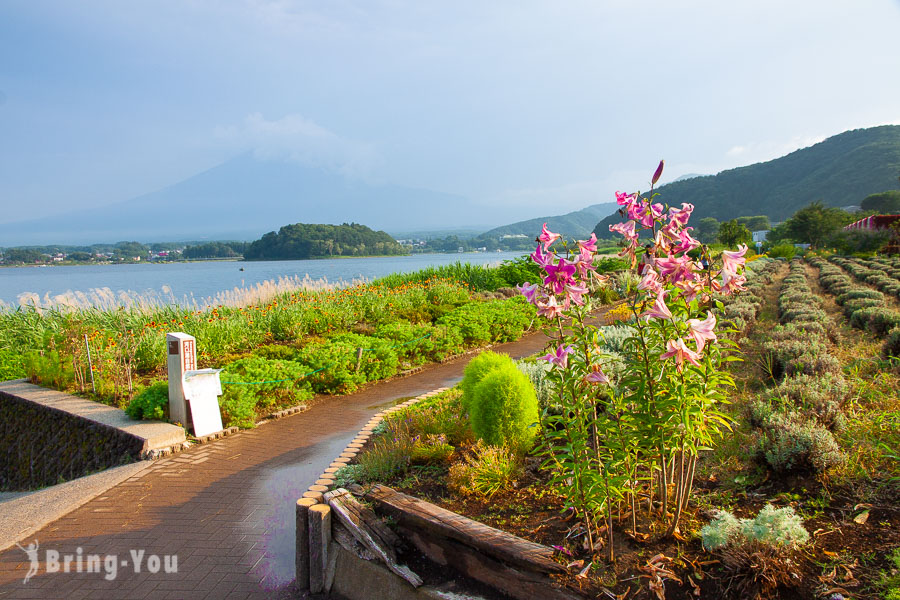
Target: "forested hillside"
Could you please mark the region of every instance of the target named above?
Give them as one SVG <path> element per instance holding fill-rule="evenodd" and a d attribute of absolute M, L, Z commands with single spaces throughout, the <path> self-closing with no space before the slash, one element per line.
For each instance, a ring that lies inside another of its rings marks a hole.
<path fill-rule="evenodd" d="M 801 208 L 815 201 L 821 201 L 825 206 L 840 207 L 860 204 L 868 195 L 900 187 L 900 126 L 883 126 L 844 132 L 816 144 L 771 161 L 725 171 L 713 176 L 697 177 L 668 184 L 659 188 L 660 201 L 675 206 L 688 202 L 695 205 L 695 219 L 710 217 L 723 221 L 750 215 L 767 215 L 773 223 L 785 220 Z M 601 237 L 610 237 L 608 226 L 621 220 L 618 215 L 611 215 L 600 222 L 594 230 Z"/>
<path fill-rule="evenodd" d="M 333 256 L 399 255 L 406 252 L 390 235 L 382 231 L 374 231 L 368 227 L 356 223 L 339 225 L 298 223 L 281 227 L 278 232 L 270 232 L 249 245 L 244 255 L 246 260 L 275 260 L 302 259 Z"/>

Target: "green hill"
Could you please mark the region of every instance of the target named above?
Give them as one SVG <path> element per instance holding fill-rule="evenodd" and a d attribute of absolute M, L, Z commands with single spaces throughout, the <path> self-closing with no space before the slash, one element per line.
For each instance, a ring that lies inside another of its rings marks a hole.
<path fill-rule="evenodd" d="M 245 260 L 281 260 L 304 259 L 331 256 L 353 256 L 394 255 L 405 254 L 404 250 L 393 238 L 383 231 L 374 231 L 366 226 L 354 223 L 338 225 L 299 223 L 282 227 L 278 232 L 269 232 L 260 239 L 251 243 L 244 253 Z"/>
<path fill-rule="evenodd" d="M 810 147 L 798 150 L 778 159 L 725 171 L 713 176 L 703 176 L 670 183 L 659 188 L 660 200 L 673 207 L 688 202 L 695 205 L 694 222 L 706 216 L 725 221 L 743 216 L 767 215 L 773 223 L 782 221 L 813 201 L 820 201 L 827 206 L 838 207 L 858 205 L 869 195 L 898 187 L 900 172 L 900 126 L 881 126 L 849 131 L 831 137 Z M 597 224 L 594 230 L 599 237 L 610 238 L 608 226 L 622 220 L 617 214 L 611 214 Z"/>
<path fill-rule="evenodd" d="M 531 239 L 535 238 L 541 231 L 542 224 L 546 222 L 548 227 L 551 231 L 559 233 L 568 239 L 584 239 L 589 237 L 596 222 L 617 209 L 617 205 L 613 203 L 603 203 L 589 206 L 583 209 L 562 215 L 537 218 L 518 222 L 496 228 L 482 234 L 477 238 L 488 239 L 496 239 L 506 236 L 515 236 L 524 235 Z"/>

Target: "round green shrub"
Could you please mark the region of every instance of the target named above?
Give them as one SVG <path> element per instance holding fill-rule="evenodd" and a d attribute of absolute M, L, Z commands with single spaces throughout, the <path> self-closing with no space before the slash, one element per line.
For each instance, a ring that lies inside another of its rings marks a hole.
<path fill-rule="evenodd" d="M 475 388 L 470 408 L 470 419 L 473 430 L 478 438 L 491 445 L 508 447 L 519 452 L 525 452 L 530 449 L 538 430 L 538 402 L 533 388 L 528 378 L 511 362 L 497 367 L 485 375 Z"/>
<path fill-rule="evenodd" d="M 152 384 L 134 397 L 125 409 L 126 414 L 133 419 L 138 420 L 165 420 L 168 413 L 168 383 L 165 381 L 159 381 Z"/>
<path fill-rule="evenodd" d="M 843 306 L 845 314 L 851 319 L 851 323 L 852 325 L 853 314 L 858 311 L 864 309 L 883 306 L 884 302 L 883 300 L 879 300 L 867 298 L 859 298 L 861 299 L 850 300 L 846 301 Z"/>
<path fill-rule="evenodd" d="M 466 409 L 470 409 L 476 386 L 478 385 L 487 374 L 497 368 L 510 365 L 515 366 L 514 360 L 507 355 L 487 350 L 482 352 L 468 363 L 464 370 L 464 374 L 460 386 L 463 392 L 461 403 Z"/>

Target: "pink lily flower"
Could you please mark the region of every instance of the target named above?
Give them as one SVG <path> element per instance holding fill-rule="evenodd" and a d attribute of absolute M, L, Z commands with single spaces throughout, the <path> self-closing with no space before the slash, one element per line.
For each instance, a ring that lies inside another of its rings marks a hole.
<path fill-rule="evenodd" d="M 659 271 L 660 277 L 664 280 L 668 280 L 675 283 L 684 279 L 693 279 L 693 269 L 694 265 L 692 260 L 688 255 L 683 255 L 677 258 L 670 256 L 666 258 L 656 258 L 655 263 Z"/>
<path fill-rule="evenodd" d="M 717 337 L 715 332 L 716 322 L 716 317 L 712 312 L 708 312 L 707 318 L 703 320 L 695 319 L 689 319 L 687 323 L 689 327 L 689 334 L 696 342 L 698 353 L 702 352 L 705 346 L 707 340 L 711 342 L 717 341 Z"/>
<path fill-rule="evenodd" d="M 681 243 L 672 249 L 676 252 L 687 252 L 701 246 L 701 242 L 694 238 L 692 238 L 689 232 L 693 230 L 693 228 L 687 228 L 680 231 L 678 241 Z"/>
<path fill-rule="evenodd" d="M 738 251 L 725 251 L 722 253 L 723 265 L 723 272 L 728 272 L 732 274 L 736 273 L 739 267 L 745 264 L 744 256 L 748 248 L 746 244 L 738 244 Z"/>
<path fill-rule="evenodd" d="M 628 242 L 637 241 L 638 235 L 635 230 L 635 225 L 634 221 L 629 221 L 626 223 L 619 223 L 609 226 L 609 231 L 619 233 L 624 236 Z"/>
<path fill-rule="evenodd" d="M 656 294 L 662 291 L 662 285 L 659 279 L 658 273 L 651 267 L 647 266 L 644 270 L 643 278 L 636 288 L 639 290 L 646 290 Z"/>
<path fill-rule="evenodd" d="M 732 273 L 727 271 L 723 268 L 722 274 L 723 280 L 719 290 L 724 295 L 730 295 L 744 290 L 743 285 L 747 280 L 745 276 Z"/>
<path fill-rule="evenodd" d="M 544 254 L 542 251 L 542 246 L 538 245 L 535 251 L 529 257 L 537 264 L 542 267 L 546 267 L 548 264 L 552 264 L 554 254 Z"/>
<path fill-rule="evenodd" d="M 617 191 L 615 194 L 617 204 L 621 206 L 625 206 L 629 205 L 633 203 L 637 200 L 637 194 L 625 194 L 627 193 Z"/>
<path fill-rule="evenodd" d="M 587 240 L 581 241 L 577 241 L 577 244 L 581 250 L 581 254 L 588 253 L 595 253 L 597 250 L 596 244 L 597 242 L 596 234 L 592 232 L 591 237 Z"/>
<path fill-rule="evenodd" d="M 546 285 L 550 286 L 554 293 L 559 294 L 563 293 L 567 285 L 574 285 L 575 281 L 572 277 L 576 271 L 575 265 L 561 258 L 557 265 L 549 264 L 543 267 L 548 274 L 544 281 Z"/>
<path fill-rule="evenodd" d="M 672 314 L 665 303 L 664 298 L 666 294 L 666 290 L 660 290 L 655 301 L 653 306 L 647 311 L 640 316 L 646 319 L 655 318 L 659 318 L 671 320 L 672 318 Z"/>
<path fill-rule="evenodd" d="M 581 306 L 584 304 L 583 295 L 588 293 L 588 288 L 585 286 L 576 284 L 566 285 L 565 291 L 566 295 L 565 300 L 566 309 L 570 301 L 575 304 Z"/>
<path fill-rule="evenodd" d="M 673 285 L 682 290 L 681 297 L 688 303 L 694 300 L 703 290 L 703 283 L 695 277 L 690 279 L 683 279 Z"/>
<path fill-rule="evenodd" d="M 667 345 L 668 351 L 660 355 L 660 359 L 675 358 L 677 372 L 682 372 L 685 361 L 699 367 L 700 354 L 692 351 L 687 347 L 683 339 L 679 338 L 678 340 L 668 340 Z"/>
<path fill-rule="evenodd" d="M 558 366 L 564 369 L 567 367 L 568 355 L 575 351 L 571 345 L 563 347 L 560 343 L 555 352 L 551 352 L 544 356 L 538 357 L 542 360 L 546 360 L 550 363 Z"/>
<path fill-rule="evenodd" d="M 528 302 L 532 304 L 536 304 L 536 293 L 539 288 L 537 284 L 531 284 L 526 282 L 526 283 L 516 286 L 520 293 L 525 296 Z"/>
<path fill-rule="evenodd" d="M 550 296 L 546 302 L 539 302 L 535 305 L 538 307 L 537 314 L 544 317 L 551 319 L 562 315 L 566 307 L 558 305 L 558 303 L 555 296 Z"/>
<path fill-rule="evenodd" d="M 577 271 L 581 277 L 587 277 L 589 271 L 596 271 L 596 267 L 592 263 L 594 256 L 591 252 L 586 251 L 582 248 L 579 254 L 574 261 Z"/>
<path fill-rule="evenodd" d="M 545 222 L 543 225 L 541 234 L 538 237 L 538 241 L 543 242 L 545 252 L 557 239 L 561 238 L 560 234 L 550 232 L 547 228 L 547 224 Z"/>
<path fill-rule="evenodd" d="M 694 209 L 694 205 L 689 203 L 682 203 L 682 208 L 678 209 L 673 207 L 669 207 L 669 215 L 670 223 L 674 223 L 682 227 L 686 226 L 691 214 Z"/>
<path fill-rule="evenodd" d="M 584 377 L 585 381 L 592 383 L 602 384 L 606 384 L 610 383 L 610 379 L 603 373 L 599 364 L 592 364 L 591 367 L 591 372 Z"/>

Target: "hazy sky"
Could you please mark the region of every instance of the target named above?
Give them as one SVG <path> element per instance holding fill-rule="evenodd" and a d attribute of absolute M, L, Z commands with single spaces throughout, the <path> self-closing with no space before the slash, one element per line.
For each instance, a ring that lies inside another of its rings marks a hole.
<path fill-rule="evenodd" d="M 708 173 L 769 159 L 845 130 L 900 121 L 900 0 L 523 1 L 331 0 L 317 2 L 248 0 L 96 1 L 1 0 L 0 19 L 0 223 L 57 213 L 69 208 L 104 205 L 159 189 L 251 149 L 265 159 L 292 160 L 337 169 L 358 177 L 461 194 L 482 202 L 516 206 L 517 218 L 560 213 L 613 199 L 615 189 L 644 189 L 660 157 L 668 160 L 664 182 L 686 173 Z"/>

